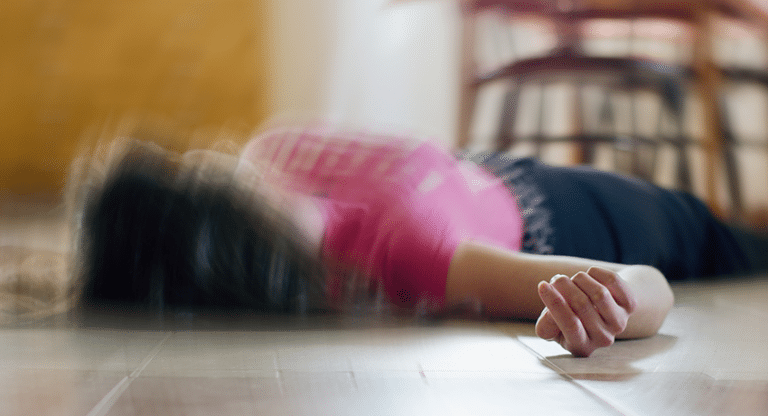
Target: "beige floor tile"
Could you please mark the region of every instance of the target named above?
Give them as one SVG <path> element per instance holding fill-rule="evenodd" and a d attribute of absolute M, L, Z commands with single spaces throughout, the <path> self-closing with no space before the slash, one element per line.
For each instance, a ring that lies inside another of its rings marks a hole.
<path fill-rule="evenodd" d="M 388 371 L 373 371 L 369 372 L 363 371 L 356 371 L 350 373 L 356 391 L 365 393 L 368 392 L 384 391 L 388 389 L 417 391 L 424 388 L 425 385 L 428 384 L 426 376 L 424 372 L 414 371 Z"/>
<path fill-rule="evenodd" d="M 724 346 L 713 346 L 715 349 L 712 355 L 712 360 L 704 373 L 716 379 L 742 379 L 763 380 L 768 381 L 768 354 L 765 341 L 752 341 L 746 342 L 743 341 L 739 342 L 731 342 Z"/>
<path fill-rule="evenodd" d="M 504 333 L 496 331 L 488 330 L 484 331 L 463 331 L 442 338 L 439 345 L 434 345 L 429 349 L 420 363 L 422 368 L 426 372 L 434 372 L 439 371 L 446 372 L 451 371 L 537 373 L 552 373 L 551 369 L 546 367 L 514 338 Z"/>
<path fill-rule="evenodd" d="M 430 327 L 406 327 L 404 328 L 391 328 L 371 330 L 361 333 L 358 341 L 351 343 L 347 355 L 351 369 L 355 372 L 396 371 L 417 373 L 421 369 L 421 365 L 426 353 L 434 343 L 439 343 L 439 339 L 450 329 Z"/>
<path fill-rule="evenodd" d="M 408 377 L 395 377 L 378 374 L 363 374 L 356 376 L 340 373 L 291 373 L 277 379 L 138 377 L 109 411 L 107 415 L 190 415 L 205 414 L 228 415 L 240 414 L 315 415 L 319 414 L 342 415 L 413 414 L 430 415 L 503 414 L 530 415 L 552 414 L 563 415 L 618 415 L 614 409 L 587 393 L 579 386 L 553 376 L 520 379 L 510 378 L 487 380 L 483 378 L 434 378 L 427 383 Z"/>
<path fill-rule="evenodd" d="M 352 368 L 349 357 L 351 354 L 352 347 L 321 345 L 311 345 L 286 346 L 277 351 L 277 362 L 280 370 L 306 372 L 349 372 Z"/>
<path fill-rule="evenodd" d="M 382 389 L 366 388 L 365 392 L 356 390 L 348 374 L 295 373 L 279 378 L 235 378 L 197 378 L 141 377 L 135 380 L 110 410 L 108 415 L 229 415 L 258 414 L 283 415 L 324 415 L 413 414 L 438 414 L 447 408 L 434 398 L 430 399 L 430 392 L 423 384 L 403 389 L 392 383 L 384 385 Z"/>
<path fill-rule="evenodd" d="M 257 399 L 281 397 L 280 388 L 276 378 L 253 379 L 247 378 L 214 378 L 140 377 L 133 381 L 105 414 L 114 415 L 240 415 L 255 414 Z"/>
<path fill-rule="evenodd" d="M 643 372 L 654 372 L 664 368 L 667 363 L 674 360 L 667 358 L 674 349 L 677 339 L 666 335 L 658 335 L 648 339 L 625 341 L 620 341 L 609 348 L 597 350 L 590 358 L 578 358 L 574 357 L 556 343 L 532 337 L 519 337 L 520 341 L 540 356 L 543 361 L 553 368 L 565 374 L 635 374 Z M 685 366 L 684 362 L 677 364 Z"/>
<path fill-rule="evenodd" d="M 475 414 L 490 415 L 503 414 L 526 415 L 619 415 L 616 409 L 591 394 L 577 384 L 567 381 L 553 374 L 548 376 L 524 377 L 511 376 L 504 378 L 458 378 L 454 377 L 446 378 L 434 377 L 428 378 L 429 386 L 440 394 L 454 414 Z"/>
<path fill-rule="evenodd" d="M 768 381 L 739 381 L 715 380 L 705 375 L 693 373 L 645 373 L 626 378 L 612 379 L 610 375 L 602 379 L 592 378 L 577 381 L 627 414 L 646 415 L 703 415 L 756 416 L 768 414 Z"/>
<path fill-rule="evenodd" d="M 138 368 L 152 350 L 162 342 L 166 334 L 155 332 L 146 332 L 102 330 L 54 329 L 2 329 L 0 332 L 2 339 L 0 343 L 0 369 L 62 369 L 112 371 L 122 372 L 128 374 Z"/>
<path fill-rule="evenodd" d="M 251 333 L 241 332 L 197 332 L 187 331 L 172 334 L 142 372 L 144 376 L 210 376 L 221 375 L 233 376 L 237 374 L 244 376 L 274 376 L 277 369 L 276 357 L 277 348 L 271 339 L 270 333 L 258 332 Z"/>
<path fill-rule="evenodd" d="M 282 395 L 289 398 L 316 397 L 321 398 L 335 396 L 346 396 L 358 391 L 358 385 L 352 372 L 314 372 L 280 371 L 278 379 Z"/>
<path fill-rule="evenodd" d="M 434 327 L 408 327 L 372 330 L 359 333 L 357 341 L 350 341 L 341 352 L 346 355 L 353 372 L 388 371 L 546 371 L 534 357 L 524 349 L 510 336 L 480 324 L 474 327 L 457 325 Z"/>
<path fill-rule="evenodd" d="M 88 371 L 69 369 L 23 369 L 19 368 L 11 369 L 0 369 L 0 415 L 5 416 L 34 415 L 38 416 L 51 415 L 85 415 L 116 385 L 120 382 L 124 375 L 120 373 Z"/>

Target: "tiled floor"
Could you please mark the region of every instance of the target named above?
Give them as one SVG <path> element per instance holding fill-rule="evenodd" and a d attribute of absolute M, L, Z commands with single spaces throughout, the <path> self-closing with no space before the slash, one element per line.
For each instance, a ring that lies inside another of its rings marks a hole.
<path fill-rule="evenodd" d="M 343 318 L 270 319 L 254 317 L 168 317 L 164 320 L 122 317 L 55 318 L 33 323 L 16 323 L 0 328 L 0 415 L 231 415 L 264 414 L 289 415 L 446 414 L 469 415 L 768 415 L 768 276 L 725 282 L 676 286 L 677 304 L 657 337 L 621 342 L 586 359 L 574 358 L 554 344 L 535 338 L 532 323 L 449 321 L 434 322 Z M 26 243 L 51 250 L 63 239 L 55 222 L 45 218 L 28 227 L 19 220 L 0 222 L 0 245 Z"/>

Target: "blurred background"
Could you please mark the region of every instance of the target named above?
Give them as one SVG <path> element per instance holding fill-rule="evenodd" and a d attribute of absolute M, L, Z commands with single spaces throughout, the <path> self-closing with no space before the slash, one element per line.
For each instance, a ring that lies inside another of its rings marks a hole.
<path fill-rule="evenodd" d="M 351 125 L 429 137 L 447 148 L 496 149 L 519 155 L 535 155 L 554 164 L 590 163 L 604 169 L 621 171 L 696 193 L 723 217 L 764 227 L 768 202 L 768 75 L 765 0 L 689 0 L 667 4 L 635 1 L 571 1 L 331 0 L 138 0 L 127 2 L 84 0 L 4 0 L 0 5 L 0 205 L 0 215 L 8 213 L 15 201 L 47 205 L 59 203 L 70 160 L 88 140 L 117 129 L 128 120 L 174 149 L 206 146 L 226 135 L 240 141 L 270 118 L 280 116 L 295 120 L 324 119 Z"/>

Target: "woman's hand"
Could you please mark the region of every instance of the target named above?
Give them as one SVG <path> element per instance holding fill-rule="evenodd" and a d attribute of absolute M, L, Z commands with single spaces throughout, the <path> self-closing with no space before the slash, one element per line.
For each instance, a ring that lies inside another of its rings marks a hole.
<path fill-rule="evenodd" d="M 592 267 L 586 272 L 579 272 L 569 279 L 566 275 L 557 275 L 549 282 L 539 282 L 538 293 L 545 307 L 536 324 L 536 333 L 541 338 L 555 341 L 576 356 L 586 357 L 593 353 L 596 349 L 612 345 L 616 336 L 625 330 L 630 314 L 635 310 L 637 302 L 629 287 L 615 272 L 600 267 Z"/>

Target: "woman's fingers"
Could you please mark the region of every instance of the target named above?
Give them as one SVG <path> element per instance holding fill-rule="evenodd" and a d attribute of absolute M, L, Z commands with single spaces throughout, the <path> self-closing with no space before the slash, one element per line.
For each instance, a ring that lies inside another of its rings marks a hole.
<path fill-rule="evenodd" d="M 552 284 L 565 299 L 573 312 L 580 320 L 588 338 L 589 345 L 596 348 L 610 346 L 613 342 L 615 333 L 606 325 L 601 313 L 588 294 L 573 281 L 581 277 L 588 277 L 583 273 L 579 273 L 570 279 L 564 276 L 557 276 L 553 280 Z M 608 299 L 605 306 L 610 309 L 610 304 L 613 300 Z M 622 311 L 614 302 L 613 307 L 618 311 Z"/>
<path fill-rule="evenodd" d="M 626 327 L 628 316 L 628 312 L 616 302 L 612 294 L 609 289 L 586 273 L 577 273 L 571 280 L 589 300 L 595 311 L 599 314 L 605 329 L 610 332 L 612 336 L 622 332 Z"/>
<path fill-rule="evenodd" d="M 556 340 L 561 334 L 560 330 L 548 309 L 545 307 L 537 321 L 535 327 L 536 335 L 541 338 L 549 341 Z"/>
<path fill-rule="evenodd" d="M 550 283 L 540 282 L 538 289 L 539 294 L 546 307 L 539 318 L 536 327 L 537 336 L 550 340 L 556 340 L 565 348 L 577 356 L 588 356 L 597 348 L 609 346 L 613 343 L 616 335 L 625 330 L 630 313 L 635 309 L 636 301 L 629 288 L 614 272 L 597 267 L 578 273 L 571 278 L 563 275 L 555 276 Z"/>
<path fill-rule="evenodd" d="M 633 312 L 637 306 L 637 302 L 628 285 L 615 272 L 599 267 L 591 267 L 586 273 L 606 288 L 607 288 L 615 302 L 629 313 Z"/>
<path fill-rule="evenodd" d="M 588 349 L 589 339 L 580 319 L 573 311 L 564 297 L 552 284 L 545 282 L 540 282 L 538 288 L 540 297 L 548 309 L 554 321 L 562 334 L 562 340 L 561 345 L 575 355 L 582 356 L 588 356 L 594 349 Z"/>

